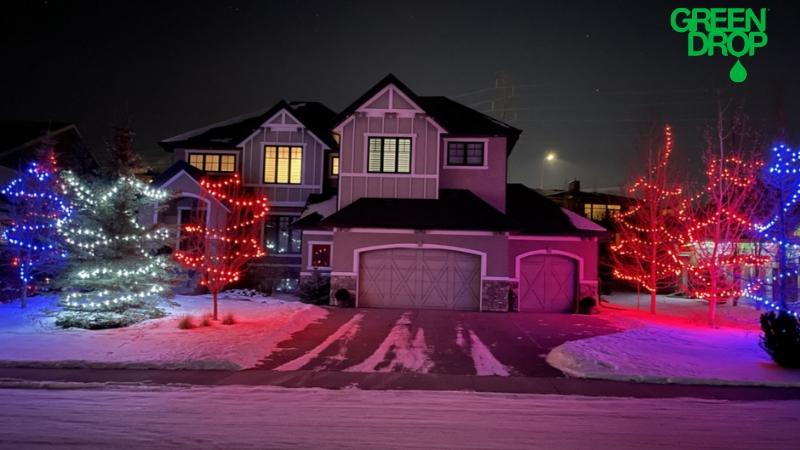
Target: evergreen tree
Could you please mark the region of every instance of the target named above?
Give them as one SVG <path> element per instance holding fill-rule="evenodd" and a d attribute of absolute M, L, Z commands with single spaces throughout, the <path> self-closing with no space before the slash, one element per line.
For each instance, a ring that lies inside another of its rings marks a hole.
<path fill-rule="evenodd" d="M 39 284 L 44 277 L 53 277 L 66 263 L 66 254 L 62 245 L 63 240 L 58 231 L 58 226 L 68 219 L 72 211 L 61 196 L 61 189 L 54 151 L 54 141 L 45 138 L 37 151 L 37 161 L 30 163 L 26 169 L 20 170 L 20 177 L 12 181 L 1 193 L 7 197 L 9 204 L 9 215 L 12 222 L 2 233 L 7 242 L 6 253 L 10 258 L 9 262 L 18 273 L 20 282 L 20 300 L 21 308 L 26 308 L 28 289 Z"/>
<path fill-rule="evenodd" d="M 65 327 L 71 326 L 94 329 L 124 326 L 143 320 L 164 315 L 158 306 L 161 297 L 171 293 L 169 286 L 173 280 L 169 258 L 157 251 L 168 244 L 169 231 L 159 225 L 140 225 L 139 216 L 154 210 L 156 202 L 163 201 L 169 196 L 166 191 L 151 188 L 132 176 L 136 157 L 131 149 L 132 133 L 126 126 L 115 129 L 114 140 L 109 145 L 113 160 L 108 164 L 106 176 L 85 182 L 69 171 L 64 173 L 65 188 L 72 201 L 74 212 L 72 219 L 60 227 L 70 254 L 70 263 L 57 280 L 56 285 L 62 287 L 61 305 L 56 324 Z"/>

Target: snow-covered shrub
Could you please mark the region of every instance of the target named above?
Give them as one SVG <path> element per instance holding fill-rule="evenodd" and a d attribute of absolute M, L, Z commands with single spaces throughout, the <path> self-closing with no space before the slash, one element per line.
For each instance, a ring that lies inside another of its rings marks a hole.
<path fill-rule="evenodd" d="M 788 312 L 782 311 L 777 314 L 773 311 L 761 315 L 761 327 L 764 334 L 761 338 L 759 345 L 765 350 L 776 363 L 782 366 L 792 368 L 800 368 L 800 320 Z"/>
<path fill-rule="evenodd" d="M 56 316 L 55 325 L 62 328 L 80 328 L 92 330 L 126 327 L 145 320 L 164 317 L 166 315 L 163 310 L 155 306 L 142 304 L 140 307 L 128 307 L 131 305 L 125 305 L 124 309 L 115 310 L 107 309 L 100 311 L 87 310 L 83 311 L 77 310 L 60 310 Z"/>
<path fill-rule="evenodd" d="M 298 285 L 296 293 L 297 297 L 302 301 L 306 303 L 317 304 L 317 305 L 328 304 L 330 292 L 330 278 L 322 276 L 318 269 L 314 269 L 312 275 L 306 280 Z"/>
<path fill-rule="evenodd" d="M 196 327 L 193 316 L 189 314 L 188 314 L 181 316 L 179 321 L 178 324 L 178 328 L 184 330 L 188 329 L 192 329 Z"/>
<path fill-rule="evenodd" d="M 235 317 L 233 313 L 231 312 L 227 312 L 229 313 L 225 314 L 222 320 L 222 324 L 225 325 L 232 325 L 236 323 Z"/>

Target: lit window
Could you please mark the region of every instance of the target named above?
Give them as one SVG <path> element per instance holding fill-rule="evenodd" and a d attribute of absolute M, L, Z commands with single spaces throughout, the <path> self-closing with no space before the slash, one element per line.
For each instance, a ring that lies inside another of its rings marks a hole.
<path fill-rule="evenodd" d="M 368 172 L 377 173 L 410 173 L 411 157 L 411 138 L 369 138 L 368 149 Z"/>
<path fill-rule="evenodd" d="M 330 267 L 331 247 L 330 245 L 322 244 L 313 244 L 311 247 L 311 267 Z"/>
<path fill-rule="evenodd" d="M 584 213 L 587 218 L 597 221 L 601 221 L 614 214 L 621 211 L 621 205 L 589 204 L 584 204 Z"/>
<path fill-rule="evenodd" d="M 448 142 L 447 165 L 454 166 L 484 166 L 484 142 Z"/>
<path fill-rule="evenodd" d="M 338 133 L 332 133 L 333 137 L 333 138 L 337 144 L 340 144 L 340 134 Z"/>
<path fill-rule="evenodd" d="M 196 168 L 209 172 L 233 172 L 235 169 L 235 155 L 227 154 L 215 154 L 193 153 L 189 155 L 189 163 Z"/>
<path fill-rule="evenodd" d="M 265 146 L 265 153 L 264 176 L 264 183 L 293 184 L 300 184 L 302 179 L 302 147 L 291 146 Z"/>
<path fill-rule="evenodd" d="M 339 175 L 339 157 L 337 156 L 332 156 L 331 159 L 331 177 L 335 177 Z"/>

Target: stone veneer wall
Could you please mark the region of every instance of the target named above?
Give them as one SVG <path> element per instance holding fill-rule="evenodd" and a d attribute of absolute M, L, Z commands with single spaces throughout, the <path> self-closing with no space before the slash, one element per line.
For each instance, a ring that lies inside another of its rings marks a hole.
<path fill-rule="evenodd" d="M 334 296 L 337 290 L 342 289 L 346 289 L 355 292 L 357 291 L 356 280 L 356 276 L 331 276 L 331 287 L 330 291 L 329 304 L 332 306 L 337 306 L 338 303 Z"/>
<path fill-rule="evenodd" d="M 579 288 L 579 296 L 578 301 L 586 297 L 590 297 L 598 300 L 598 283 L 580 283 Z"/>
<path fill-rule="evenodd" d="M 482 311 L 503 312 L 509 312 L 509 296 L 510 282 L 506 280 L 482 280 Z"/>

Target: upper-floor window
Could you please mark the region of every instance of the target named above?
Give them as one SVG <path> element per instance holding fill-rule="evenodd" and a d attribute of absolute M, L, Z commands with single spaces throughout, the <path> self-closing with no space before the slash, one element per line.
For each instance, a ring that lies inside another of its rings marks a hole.
<path fill-rule="evenodd" d="M 339 158 L 338 154 L 332 154 L 330 158 L 330 170 L 329 177 L 334 178 L 338 177 L 339 173 Z"/>
<path fill-rule="evenodd" d="M 292 184 L 301 184 L 302 178 L 302 147 L 298 146 L 265 146 L 264 171 L 263 183 Z"/>
<path fill-rule="evenodd" d="M 472 142 L 450 141 L 447 146 L 447 165 L 452 166 L 484 166 L 485 161 L 484 142 Z"/>
<path fill-rule="evenodd" d="M 411 138 L 375 137 L 370 137 L 368 143 L 368 172 L 373 173 L 410 173 L 411 159 Z"/>
<path fill-rule="evenodd" d="M 193 166 L 199 169 L 210 172 L 233 172 L 235 169 L 235 155 L 231 154 L 194 153 L 189 153 L 189 163 Z"/>

